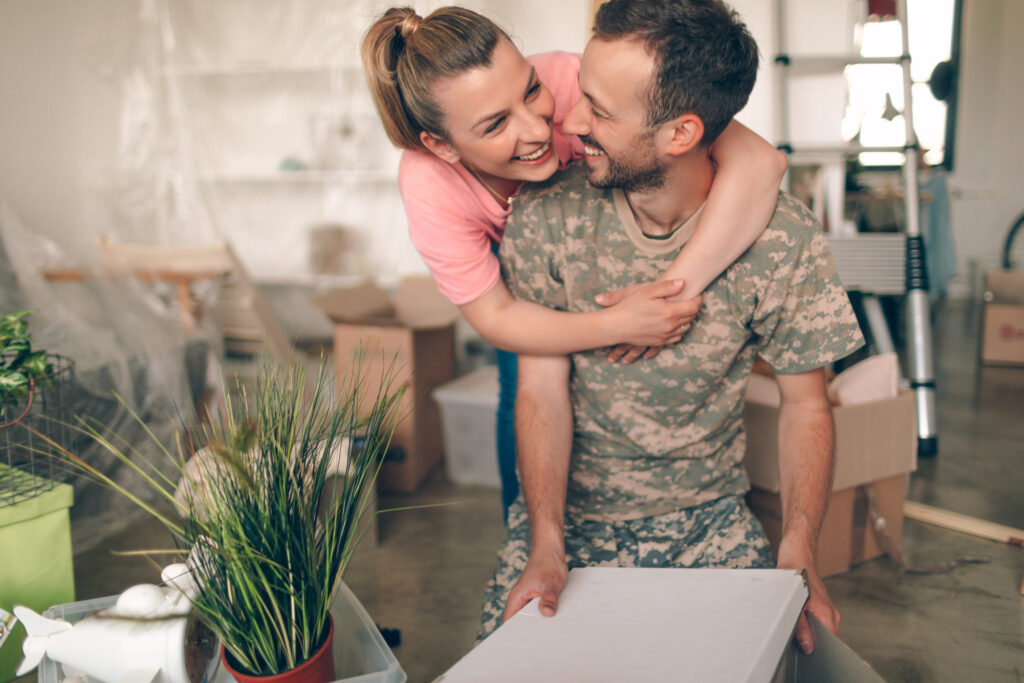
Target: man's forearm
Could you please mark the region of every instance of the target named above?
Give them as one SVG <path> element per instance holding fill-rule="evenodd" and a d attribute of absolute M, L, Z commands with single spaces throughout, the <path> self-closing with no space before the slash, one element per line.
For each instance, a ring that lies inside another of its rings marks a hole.
<path fill-rule="evenodd" d="M 788 404 L 784 401 L 780 412 L 779 425 L 780 480 L 783 515 L 783 539 L 780 551 L 780 564 L 784 558 L 813 563 L 817 543 L 831 488 L 833 467 L 834 429 L 831 411 L 826 401 L 821 404 Z M 802 556 L 795 559 L 794 554 Z"/>
<path fill-rule="evenodd" d="M 783 536 L 779 551 L 780 566 L 789 566 L 794 568 L 813 567 L 819 532 L 831 489 L 834 445 L 834 429 L 830 404 L 826 395 L 825 373 L 822 369 L 797 374 L 777 376 L 782 397 L 778 432 L 780 485 L 783 513 Z"/>
<path fill-rule="evenodd" d="M 532 550 L 544 548 L 561 553 L 564 549 L 563 533 L 566 491 L 572 440 L 572 413 L 569 398 L 569 359 L 564 357 L 539 357 L 519 356 L 519 383 L 516 404 L 517 455 L 522 488 L 530 521 Z"/>

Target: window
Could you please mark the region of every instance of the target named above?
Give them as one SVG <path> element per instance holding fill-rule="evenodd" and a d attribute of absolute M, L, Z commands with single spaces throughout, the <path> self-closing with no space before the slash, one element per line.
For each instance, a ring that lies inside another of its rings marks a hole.
<path fill-rule="evenodd" d="M 959 51 L 959 34 L 962 0 L 907 0 L 914 127 L 927 164 L 952 169 Z M 903 117 L 904 95 L 901 67 L 895 65 L 861 64 L 846 67 L 848 103 L 841 130 L 845 139 L 869 146 L 901 146 L 906 143 L 905 124 Z M 869 20 L 858 26 L 855 41 L 864 57 L 900 56 L 902 50 L 901 27 L 896 20 Z M 865 166 L 898 166 L 903 164 L 903 154 L 887 152 L 868 152 L 860 155 L 859 162 Z"/>

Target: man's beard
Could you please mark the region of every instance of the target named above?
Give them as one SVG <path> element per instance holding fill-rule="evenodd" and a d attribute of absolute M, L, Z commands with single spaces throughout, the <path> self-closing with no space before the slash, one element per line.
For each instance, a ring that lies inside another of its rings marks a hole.
<path fill-rule="evenodd" d="M 664 185 L 666 174 L 666 167 L 651 155 L 622 159 L 615 159 L 589 136 L 581 136 L 581 140 L 587 145 L 603 151 L 607 159 L 607 169 L 603 177 L 598 178 L 594 177 L 592 168 L 588 166 L 587 174 L 588 180 L 592 186 L 603 189 L 612 188 L 619 188 L 627 192 L 638 192 L 658 189 Z"/>

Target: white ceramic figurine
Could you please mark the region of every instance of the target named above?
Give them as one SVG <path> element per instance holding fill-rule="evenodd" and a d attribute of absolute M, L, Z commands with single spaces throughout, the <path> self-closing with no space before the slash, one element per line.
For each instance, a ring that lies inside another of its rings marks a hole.
<path fill-rule="evenodd" d="M 28 634 L 23 644 L 24 660 L 16 675 L 22 676 L 37 666 L 45 656 L 63 665 L 66 678 L 80 675 L 106 683 L 203 683 L 210 680 L 217 667 L 219 646 L 215 636 L 193 616 L 191 600 L 198 594 L 198 588 L 186 564 L 173 564 L 163 570 L 161 577 L 167 587 L 145 584 L 133 586 L 119 596 L 115 605 L 72 624 L 63 620 L 46 618 L 23 606 L 16 606 L 13 611 L 23 624 Z"/>

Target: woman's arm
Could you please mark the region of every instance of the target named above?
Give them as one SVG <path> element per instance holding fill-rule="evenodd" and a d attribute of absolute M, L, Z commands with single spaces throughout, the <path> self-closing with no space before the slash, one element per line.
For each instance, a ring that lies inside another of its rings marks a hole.
<path fill-rule="evenodd" d="M 492 252 L 491 241 L 503 228 L 504 216 L 489 212 L 477 193 L 489 202 L 489 195 L 468 172 L 428 154 L 405 152 L 400 166 L 399 181 L 413 242 L 443 293 L 459 307 L 472 326 L 493 345 L 510 351 L 540 355 L 562 354 L 626 343 L 647 346 L 674 343 L 696 314 L 701 301 L 666 302 L 665 298 L 681 291 L 684 282 L 661 281 L 634 287 L 617 298 L 622 302 L 592 313 L 566 313 L 515 300 L 501 281 L 497 256 Z"/>
<path fill-rule="evenodd" d="M 711 146 L 711 154 L 718 168 L 695 232 L 663 275 L 662 279 L 686 279 L 685 287 L 677 298 L 682 299 L 698 295 L 754 243 L 766 227 L 775 209 L 782 179 L 787 167 L 786 157 L 765 140 L 742 124 L 734 120 Z"/>
<path fill-rule="evenodd" d="M 488 341 L 499 348 L 514 352 L 535 355 L 556 355 L 626 343 L 645 347 L 671 344 L 680 341 L 684 329 L 696 315 L 701 303 L 699 298 L 675 302 L 666 299 L 683 290 L 684 283 L 680 280 L 649 283 L 632 289 L 617 305 L 594 312 L 572 313 L 552 310 L 539 305 L 514 299 L 500 278 L 486 294 L 471 302 L 460 306 L 460 310 L 472 326 Z"/>

